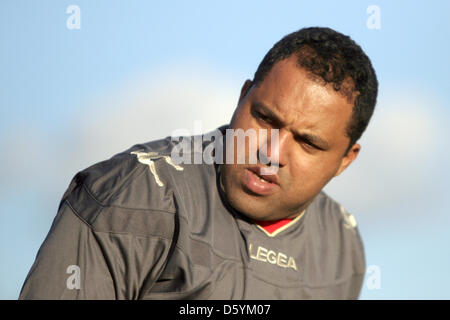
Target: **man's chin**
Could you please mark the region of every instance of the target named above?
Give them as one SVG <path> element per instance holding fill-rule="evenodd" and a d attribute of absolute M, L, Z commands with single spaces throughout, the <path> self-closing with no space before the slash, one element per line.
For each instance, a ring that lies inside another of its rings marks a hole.
<path fill-rule="evenodd" d="M 254 192 L 248 188 L 242 183 L 244 174 L 242 170 L 238 176 L 232 180 L 236 182 L 227 188 L 225 183 L 223 184 L 224 188 L 224 192 L 231 207 L 238 212 L 249 219 L 256 220 L 266 221 L 283 219 L 283 217 L 277 217 L 283 211 L 279 208 L 273 208 L 272 206 L 280 202 L 277 196 L 276 192 L 268 195 L 262 195 Z"/>
<path fill-rule="evenodd" d="M 239 197 L 239 201 L 230 201 L 231 206 L 237 211 L 246 217 L 252 220 L 269 221 L 283 219 L 281 218 L 277 218 L 277 214 L 279 214 L 279 210 L 276 212 L 270 209 L 270 205 L 271 201 L 265 201 L 264 197 L 258 195 L 246 194 Z"/>
<path fill-rule="evenodd" d="M 268 214 L 264 213 L 256 212 L 245 210 L 238 210 L 242 215 L 251 220 L 262 221 L 271 221 L 278 220 L 280 219 L 274 218 L 269 212 Z"/>

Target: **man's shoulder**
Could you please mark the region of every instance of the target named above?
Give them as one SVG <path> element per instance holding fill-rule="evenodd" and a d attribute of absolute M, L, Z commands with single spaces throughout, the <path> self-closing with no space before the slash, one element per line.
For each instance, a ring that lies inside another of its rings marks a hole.
<path fill-rule="evenodd" d="M 323 259 L 330 265 L 341 264 L 345 262 L 352 266 L 347 269 L 355 274 L 364 274 L 365 270 L 365 253 L 363 243 L 355 217 L 344 208 L 344 206 L 322 191 L 316 197 L 311 205 L 308 220 L 308 227 L 315 246 L 321 248 L 320 250 L 324 255 Z"/>
<path fill-rule="evenodd" d="M 341 255 L 352 255 L 356 254 L 363 263 L 364 258 L 364 249 L 362 239 L 359 232 L 358 224 L 354 215 L 347 211 L 342 204 L 335 200 L 322 190 L 316 197 L 312 203 L 309 210 L 308 225 L 313 231 L 314 241 L 341 253 Z"/>
<path fill-rule="evenodd" d="M 78 216 L 91 226 L 97 221 L 113 213 L 119 217 L 118 211 L 137 216 L 143 213 L 155 212 L 171 214 L 175 212 L 172 189 L 167 181 L 169 179 L 168 166 L 175 170 L 177 166 L 174 167 L 166 161 L 172 147 L 170 138 L 166 138 L 135 145 L 128 149 L 119 153 L 108 159 L 94 164 L 76 174 L 63 197 L 61 203 L 66 202 Z"/>
<path fill-rule="evenodd" d="M 321 228 L 341 228 L 349 230 L 357 229 L 357 222 L 354 216 L 345 209 L 343 205 L 334 199 L 322 190 L 314 200 L 311 204 L 312 210 L 315 211 L 314 214 L 317 221 Z"/>
<path fill-rule="evenodd" d="M 180 204 L 187 209 L 200 204 L 205 195 L 215 182 L 215 164 L 207 164 L 179 163 L 173 155 L 183 149 L 176 148 L 180 141 L 169 136 L 163 139 L 137 144 L 126 150 L 115 155 L 109 159 L 97 163 L 81 171 L 76 175 L 63 198 L 81 218 L 91 225 L 106 218 L 112 219 L 112 214 L 119 216 L 118 211 L 129 212 L 128 216 L 137 217 L 145 211 L 147 215 L 174 214 Z"/>

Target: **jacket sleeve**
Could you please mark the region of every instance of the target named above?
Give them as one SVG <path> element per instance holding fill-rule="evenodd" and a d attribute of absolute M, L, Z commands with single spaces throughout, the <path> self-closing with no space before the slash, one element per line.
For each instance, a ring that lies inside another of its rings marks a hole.
<path fill-rule="evenodd" d="M 79 218 L 73 211 L 67 201 L 61 207 L 45 240 L 39 250 L 36 258 L 22 288 L 19 299 L 115 299 L 117 296 L 115 292 L 115 285 L 104 255 L 91 227 Z"/>
<path fill-rule="evenodd" d="M 149 209 L 142 207 L 135 209 L 100 201 L 85 183 L 87 175 L 83 172 L 75 177 L 62 199 L 58 212 L 48 233 L 24 282 L 19 299 L 141 299 L 158 278 L 164 267 L 171 250 L 174 233 L 174 213 L 169 211 Z M 125 192 L 129 189 L 120 187 Z M 122 183 L 116 181 L 115 186 Z M 102 168 L 109 167 L 102 164 Z M 98 176 L 105 177 L 104 173 Z"/>

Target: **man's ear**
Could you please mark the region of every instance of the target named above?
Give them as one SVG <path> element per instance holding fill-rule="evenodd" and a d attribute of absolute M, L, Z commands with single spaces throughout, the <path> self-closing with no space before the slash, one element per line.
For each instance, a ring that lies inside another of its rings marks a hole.
<path fill-rule="evenodd" d="M 241 89 L 240 97 L 239 98 L 239 102 L 243 99 L 250 90 L 251 86 L 252 88 L 253 82 L 251 80 L 247 79 L 244 83 Z"/>
<path fill-rule="evenodd" d="M 341 163 L 339 168 L 336 174 L 335 173 L 335 177 L 341 174 L 357 157 L 361 149 L 361 146 L 357 143 L 355 143 L 349 150 L 345 156 L 341 159 Z"/>

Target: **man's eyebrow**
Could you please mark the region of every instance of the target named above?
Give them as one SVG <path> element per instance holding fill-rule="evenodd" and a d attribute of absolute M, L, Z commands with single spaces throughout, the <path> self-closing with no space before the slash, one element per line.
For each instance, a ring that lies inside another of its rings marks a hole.
<path fill-rule="evenodd" d="M 302 132 L 294 131 L 293 133 L 295 138 L 299 140 L 307 141 L 315 145 L 321 149 L 329 149 L 329 143 L 318 135 L 311 133 Z M 274 121 L 280 126 L 284 126 L 284 122 L 278 115 L 262 102 L 252 102 L 252 108 L 257 108 L 258 110 L 263 112 L 265 116 L 270 117 Z"/>
<path fill-rule="evenodd" d="M 294 132 L 294 136 L 295 138 L 300 140 L 307 141 L 315 145 L 321 149 L 325 149 L 324 150 L 329 148 L 329 146 L 328 142 L 324 140 L 324 139 L 317 135 L 309 133 L 306 133 Z"/>
<path fill-rule="evenodd" d="M 257 102 L 253 102 L 251 107 L 252 109 L 255 108 L 259 110 L 257 111 L 261 111 L 263 112 L 265 116 L 269 117 L 273 120 L 279 125 L 281 126 L 284 125 L 284 122 L 278 114 L 273 111 L 267 106 L 264 103 L 256 101 Z"/>

